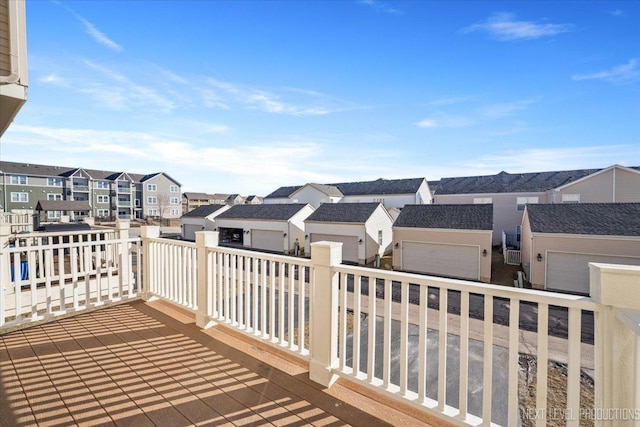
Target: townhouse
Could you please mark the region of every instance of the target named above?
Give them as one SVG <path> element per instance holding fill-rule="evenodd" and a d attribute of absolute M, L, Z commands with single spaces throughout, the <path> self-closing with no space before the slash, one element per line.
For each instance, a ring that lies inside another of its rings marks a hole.
<path fill-rule="evenodd" d="M 584 203 L 617 203 L 640 202 L 640 167 L 629 167 L 615 165 L 602 169 L 590 169 L 512 174 L 503 171 L 495 175 L 444 178 L 435 183 L 433 204 L 493 204 L 493 231 L 492 244 L 497 245 L 501 243 L 503 231 L 515 235 L 515 240 L 519 243 L 524 209 L 527 204 Z"/>
<path fill-rule="evenodd" d="M 41 206 L 44 221 L 55 221 L 63 215 L 67 215 L 73 219 L 79 219 L 85 216 L 108 219 L 141 219 L 149 217 L 168 218 L 178 218 L 182 217 L 181 184 L 165 173 L 161 172 L 144 175 L 124 172 L 103 171 L 90 169 L 0 161 L 0 204 L 2 211 L 11 212 L 35 213 L 39 201 L 61 202 L 66 201 L 80 201 L 88 203 L 90 210 L 70 211 L 64 208 L 70 205 L 66 204 L 47 203 Z"/>

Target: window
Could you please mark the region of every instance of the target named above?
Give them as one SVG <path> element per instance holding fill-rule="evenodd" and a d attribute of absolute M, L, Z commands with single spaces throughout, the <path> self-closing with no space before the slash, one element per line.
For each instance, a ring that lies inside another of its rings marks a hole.
<path fill-rule="evenodd" d="M 25 203 L 29 201 L 29 197 L 28 193 L 12 192 L 11 195 L 11 202 L 21 202 Z"/>
<path fill-rule="evenodd" d="M 170 211 L 170 215 L 173 216 L 178 216 L 179 214 L 179 213 L 178 209 L 171 209 Z"/>
<path fill-rule="evenodd" d="M 63 185 L 63 181 L 62 178 L 59 178 L 49 177 L 47 181 L 48 182 L 48 186 L 53 186 L 60 187 Z"/>
<path fill-rule="evenodd" d="M 107 181 L 97 181 L 96 184 L 96 188 L 101 189 L 109 189 L 109 184 L 111 184 Z"/>
<path fill-rule="evenodd" d="M 63 200 L 63 195 L 61 194 L 50 193 L 48 194 L 47 195 L 47 200 L 51 200 L 49 201 L 56 200 Z"/>
<path fill-rule="evenodd" d="M 580 194 L 563 194 L 562 197 L 562 203 L 580 203 Z"/>
<path fill-rule="evenodd" d="M 524 210 L 526 204 L 535 204 L 539 203 L 539 199 L 536 195 L 535 197 L 517 197 L 517 210 L 520 211 Z"/>
<path fill-rule="evenodd" d="M 147 200 L 148 204 L 157 204 L 157 197 L 155 196 L 149 196 Z"/>
<path fill-rule="evenodd" d="M 178 197 L 171 197 L 170 200 L 170 204 L 179 204 L 180 202 Z"/>
<path fill-rule="evenodd" d="M 27 178 L 26 176 L 22 176 L 12 175 L 10 181 L 11 184 L 16 185 L 26 185 L 27 183 Z"/>
<path fill-rule="evenodd" d="M 179 192 L 179 187 L 174 185 L 171 185 L 170 188 L 170 192 Z"/>
<path fill-rule="evenodd" d="M 383 242 L 383 230 L 379 230 L 378 233 L 378 245 L 381 246 L 382 246 Z"/>
<path fill-rule="evenodd" d="M 373 201 L 375 202 L 384 204 L 384 200 L 386 199 L 383 198 L 374 198 Z"/>
<path fill-rule="evenodd" d="M 474 198 L 473 201 L 474 204 L 492 204 L 492 198 L 490 197 L 481 197 L 479 198 Z"/>
<path fill-rule="evenodd" d="M 148 215 L 151 216 L 156 216 L 158 215 L 157 211 L 158 213 L 157 209 L 149 209 L 148 211 Z"/>
<path fill-rule="evenodd" d="M 61 211 L 48 211 L 47 214 L 47 218 L 50 219 L 56 219 L 60 218 L 61 214 Z"/>
<path fill-rule="evenodd" d="M 97 203 L 109 203 L 109 196 L 105 195 L 97 195 Z"/>
<path fill-rule="evenodd" d="M 107 209 L 97 209 L 97 216 L 100 217 L 108 217 L 109 215 L 109 210 Z"/>
<path fill-rule="evenodd" d="M 147 184 L 147 190 L 150 191 L 157 191 L 157 185 L 155 184 Z"/>
<path fill-rule="evenodd" d="M 135 207 L 140 207 L 141 203 L 140 199 L 135 199 L 134 201 Z"/>

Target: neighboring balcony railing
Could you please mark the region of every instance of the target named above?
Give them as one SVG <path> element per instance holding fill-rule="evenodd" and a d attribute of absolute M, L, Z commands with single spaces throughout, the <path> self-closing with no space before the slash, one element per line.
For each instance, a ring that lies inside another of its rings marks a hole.
<path fill-rule="evenodd" d="M 131 193 L 131 187 L 129 186 L 117 186 L 117 192 L 120 193 Z"/>
<path fill-rule="evenodd" d="M 28 260 L 28 279 L 1 277 L 5 290 L 0 298 L 0 325 L 22 323 L 54 313 L 79 310 L 102 302 L 140 295 L 147 300 L 161 298 L 193 311 L 199 327 L 223 324 L 308 361 L 310 378 L 328 388 L 340 377 L 458 425 L 545 425 L 553 417 L 563 416 L 562 424 L 575 425 L 586 419 L 602 426 L 640 421 L 640 267 L 591 265 L 591 298 L 343 265 L 340 242 L 313 242 L 310 259 L 267 254 L 254 251 L 218 247 L 218 233 L 197 231 L 195 244 L 159 238 L 159 227 L 142 227 L 140 240 L 127 238 L 128 228 L 121 226 L 120 235 L 112 240 L 50 244 L 31 249 L 15 248 L 1 250 L 2 271 L 20 262 L 25 254 Z M 557 395 L 550 395 L 550 368 L 559 364 L 566 379 L 559 410 Z M 522 382 L 521 360 L 533 361 L 524 374 L 536 379 L 529 385 L 533 400 L 526 404 L 517 391 Z M 586 371 L 593 374 L 595 401 L 587 401 L 580 388 Z M 115 269 L 105 267 L 112 258 L 118 263 Z M 112 246 L 113 258 L 102 255 Z M 11 312 L 10 300 L 19 310 Z M 39 299 L 39 289 L 48 298 Z"/>
<path fill-rule="evenodd" d="M 89 186 L 86 184 L 79 184 L 73 183 L 73 191 L 80 192 L 88 192 L 89 190 Z"/>

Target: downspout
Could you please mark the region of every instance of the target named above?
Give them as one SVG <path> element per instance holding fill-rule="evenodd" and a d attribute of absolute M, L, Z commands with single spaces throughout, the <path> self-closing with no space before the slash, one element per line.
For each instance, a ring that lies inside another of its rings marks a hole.
<path fill-rule="evenodd" d="M 19 36 L 18 23 L 19 19 L 18 8 L 18 2 L 12 1 L 8 1 L 8 7 L 9 23 L 8 21 L 10 42 L 9 49 L 9 59 L 11 72 L 8 75 L 0 76 L 0 83 L 5 84 L 15 84 L 19 83 L 18 56 L 18 40 Z"/>

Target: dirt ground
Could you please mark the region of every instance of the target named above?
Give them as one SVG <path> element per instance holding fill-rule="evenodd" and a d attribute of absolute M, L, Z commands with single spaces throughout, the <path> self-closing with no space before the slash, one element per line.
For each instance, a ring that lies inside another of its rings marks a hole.
<path fill-rule="evenodd" d="M 499 247 L 494 247 L 492 251 L 491 283 L 513 287 L 514 282 L 517 278 L 517 272 L 522 268 L 519 266 L 508 265 L 504 263 L 504 258 Z"/>

